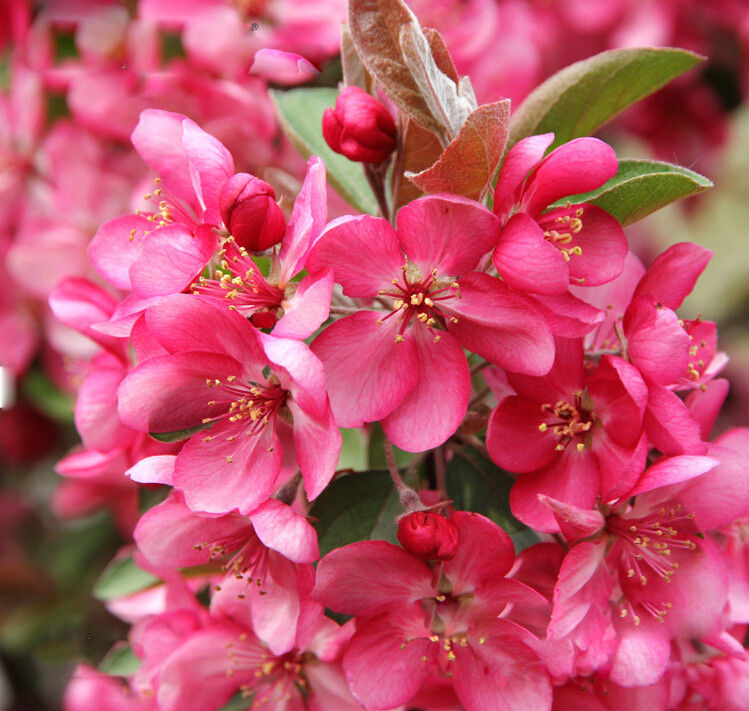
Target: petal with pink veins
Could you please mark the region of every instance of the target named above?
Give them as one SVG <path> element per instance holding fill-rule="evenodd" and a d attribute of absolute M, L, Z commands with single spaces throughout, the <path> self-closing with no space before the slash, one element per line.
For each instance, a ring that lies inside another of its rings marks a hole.
<path fill-rule="evenodd" d="M 381 312 L 361 311 L 336 321 L 326 328 L 312 343 L 311 350 L 323 362 L 331 405 L 338 425 L 344 427 L 358 427 L 365 423 L 380 420 L 394 410 L 416 384 L 419 376 L 416 348 L 410 337 L 397 344 L 395 337 L 399 329 L 398 320 L 394 318 L 377 325 Z"/>
<path fill-rule="evenodd" d="M 317 561 L 319 557 L 319 552 L 316 532 L 304 515 L 297 513 L 290 507 L 275 499 L 270 499 L 249 514 L 249 518 L 252 522 L 256 534 L 263 544 L 276 551 L 295 563 L 311 563 Z"/>
<path fill-rule="evenodd" d="M 512 287 L 524 291 L 547 294 L 560 294 L 566 292 L 569 286 L 569 267 L 562 254 L 552 243 L 545 239 L 543 231 L 536 221 L 524 213 L 519 213 L 511 217 L 503 229 L 498 243 L 493 254 L 493 262 L 505 282 Z"/>
<path fill-rule="evenodd" d="M 382 421 L 382 426 L 386 434 L 395 445 L 406 451 L 416 452 L 425 451 L 443 443 L 455 432 L 465 416 L 470 396 L 470 373 L 466 358 L 458 341 L 448 333 L 431 331 L 419 323 L 407 331 L 406 341 L 413 343 L 416 363 L 414 369 L 417 376 L 416 382 L 397 406 Z M 435 333 L 440 333 L 440 340 L 435 343 Z M 401 342 L 396 348 L 406 344 Z"/>
<path fill-rule="evenodd" d="M 295 85 L 308 81 L 320 72 L 313 64 L 299 54 L 275 49 L 262 48 L 255 53 L 253 63 L 249 70 L 250 74 L 256 74 L 271 82 L 287 85 Z"/>
<path fill-rule="evenodd" d="M 466 348 L 509 371 L 538 376 L 548 373 L 554 361 L 554 345 L 551 331 L 542 315 L 529 299 L 508 287 L 501 281 L 481 272 L 469 272 L 458 281 L 461 298 L 453 297 L 440 302 L 440 309 L 452 317 L 447 320 L 447 329 Z"/>
<path fill-rule="evenodd" d="M 315 275 L 308 275 L 303 278 L 291 298 L 282 302 L 284 314 L 275 325 L 272 332 L 273 336 L 303 340 L 311 336 L 327 319 L 329 315 L 331 296 L 334 282 L 332 270 L 327 269 Z"/>
<path fill-rule="evenodd" d="M 574 296 L 569 292 L 551 295 L 533 294 L 534 302 L 540 309 L 555 335 L 567 338 L 577 338 L 587 335 L 606 318 L 606 313 L 594 306 Z"/>
<path fill-rule="evenodd" d="M 432 572 L 426 564 L 395 545 L 382 541 L 361 541 L 334 550 L 326 555 L 318 565 L 313 598 L 334 611 L 359 616 L 373 616 L 389 610 L 394 606 L 407 605 L 434 594 Z"/>
<path fill-rule="evenodd" d="M 307 262 L 307 269 L 312 274 L 327 268 L 332 268 L 336 282 L 342 285 L 345 295 L 353 297 L 374 297 L 381 290 L 390 288 L 393 280 L 401 277 L 401 268 L 404 263 L 395 231 L 385 219 L 364 215 L 354 217 L 348 216 L 331 221 L 310 252 Z"/>
<path fill-rule="evenodd" d="M 615 152 L 610 146 L 595 138 L 583 137 L 568 142 L 560 146 L 546 156 L 527 181 L 521 199 L 519 210 L 536 217 L 550 204 L 564 197 L 590 191 L 600 186 L 618 172 L 618 162 Z"/>
<path fill-rule="evenodd" d="M 661 487 L 677 484 L 702 476 L 714 469 L 721 463 L 717 457 L 682 455 L 683 456 L 662 457 L 645 470 L 634 488 L 627 493 L 628 497 L 648 492 Z"/>
<path fill-rule="evenodd" d="M 183 491 L 188 506 L 194 510 L 210 513 L 225 513 L 237 510 L 243 514 L 249 514 L 268 499 L 274 490 L 281 465 L 282 449 L 275 431 L 274 422 L 269 422 L 258 434 L 251 434 L 233 423 L 215 425 L 208 434 L 200 432 L 193 436 L 184 446 L 177 459 L 174 476 L 174 485 Z"/>
<path fill-rule="evenodd" d="M 499 236 L 500 222 L 491 212 L 475 201 L 456 195 L 430 195 L 411 202 L 399 210 L 397 217 L 397 234 L 402 250 L 419 269 L 425 279 L 435 268 L 440 275 L 459 276 L 475 268 L 481 258 L 494 247 Z"/>
<path fill-rule="evenodd" d="M 685 403 L 693 419 L 700 425 L 700 437 L 704 440 L 708 439 L 729 391 L 729 380 L 722 378 L 713 380 L 694 390 L 686 397 Z"/>
<path fill-rule="evenodd" d="M 130 268 L 130 275 L 133 291 L 141 297 L 160 296 L 179 293 L 186 289 L 203 270 L 219 245 L 212 227 L 205 225 L 198 227 L 194 234 L 179 222 L 152 231 L 143 241 L 140 255 Z"/>
<path fill-rule="evenodd" d="M 612 659 L 609 674 L 610 681 L 625 687 L 639 687 L 653 684 L 661 678 L 666 670 L 670 657 L 670 642 L 668 632 L 652 618 L 640 617 L 640 623 L 636 626 L 629 616 L 616 623 L 619 643 Z"/>
<path fill-rule="evenodd" d="M 134 465 L 125 471 L 125 475 L 130 477 L 133 481 L 145 484 L 153 484 L 172 485 L 176 455 L 154 455 L 140 460 Z"/>
<path fill-rule="evenodd" d="M 649 388 L 649 398 L 643 422 L 644 428 L 652 445 L 665 454 L 671 455 L 686 454 L 704 454 L 706 447 L 705 443 L 701 441 L 699 425 L 693 418 L 684 402 L 675 394 L 664 386 L 650 383 Z"/>
<path fill-rule="evenodd" d="M 494 211 L 504 223 L 509 216 L 520 197 L 522 186 L 530 171 L 540 163 L 546 150 L 554 140 L 554 133 L 548 133 L 522 139 L 515 144 L 506 155 L 499 173 L 494 193 Z"/>
<path fill-rule="evenodd" d="M 140 215 L 128 215 L 110 220 L 100 226 L 88 247 L 88 256 L 96 269 L 111 285 L 124 290 L 132 290 L 132 285 L 129 270 L 142 253 L 142 240 L 154 227 L 153 223 Z"/>

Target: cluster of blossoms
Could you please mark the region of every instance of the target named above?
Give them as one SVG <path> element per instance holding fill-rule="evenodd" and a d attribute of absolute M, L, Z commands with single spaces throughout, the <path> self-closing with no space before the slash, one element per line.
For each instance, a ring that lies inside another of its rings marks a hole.
<path fill-rule="evenodd" d="M 131 625 L 128 651 L 136 667 L 112 675 L 81 664 L 65 694 L 65 711 L 218 711 L 224 707 L 290 711 L 527 709 L 531 711 L 746 711 L 749 707 L 747 522 L 749 515 L 749 429 L 735 428 L 710 438 L 728 390 L 714 322 L 676 314 L 710 260 L 710 251 L 689 243 L 674 244 L 647 268 L 631 250 L 620 220 L 595 202 L 596 191 L 616 177 L 620 164 L 610 145 L 586 135 L 561 143 L 552 132 L 529 131 L 503 151 L 508 125 L 482 188 L 459 190 L 459 180 L 443 176 L 445 188 L 400 194 L 391 179 L 409 176 L 409 145 L 422 104 L 410 116 L 355 37 L 343 59 L 347 74 L 358 51 L 363 82 L 346 85 L 317 128 L 324 143 L 366 178 L 381 215 L 356 214 L 329 195 L 326 162 L 312 154 L 304 168 L 279 133 L 267 85 L 304 83 L 337 51 L 345 2 L 238 3 L 141 0 L 137 21 L 116 3 L 86 13 L 74 2 L 54 2 L 32 22 L 24 1 L 4 8 L 20 49 L 7 109 L 12 137 L 3 147 L 12 176 L 0 185 L 0 213 L 12 215 L 18 233 L 0 242 L 8 269 L 29 293 L 2 295 L 3 361 L 20 375 L 36 352 L 41 308 L 56 347 L 52 372 L 77 374 L 75 422 L 81 441 L 56 467 L 64 479 L 54 498 L 60 514 L 109 507 L 128 546 L 120 553 L 148 582 L 108 600 L 109 611 Z M 430 80 L 445 81 L 457 100 L 429 97 L 449 119 L 431 135 L 437 165 L 461 147 L 461 128 L 481 109 L 444 49 L 455 46 L 458 70 L 475 66 L 479 98 L 498 95 L 481 50 L 505 15 L 525 32 L 530 3 L 430 3 L 423 16 L 469 13 L 474 23 L 456 23 L 446 36 L 401 33 L 401 50 L 420 36 L 429 47 Z M 345 429 L 372 442 L 383 436 L 386 466 L 401 507 L 364 532 L 335 487 L 356 486 L 365 476 L 342 463 Z M 594 19 L 577 3 L 528 15 L 537 24 L 588 31 L 643 21 L 625 2 L 605 2 Z M 481 501 L 456 495 L 473 484 L 450 469 L 460 460 L 486 464 L 502 516 L 488 517 Z M 66 94 L 72 116 L 43 135 L 38 99 L 43 80 Z M 80 59 L 53 62 L 50 43 L 54 27 L 74 28 Z M 541 72 L 524 56 L 525 73 L 514 74 L 518 56 L 503 67 L 519 84 L 501 94 L 522 99 Z M 164 63 L 157 55 L 159 28 L 180 33 L 186 57 Z M 681 6 L 663 13 L 663 37 L 679 36 Z M 332 511 L 346 544 L 320 547 Z M 43 211 L 16 186 L 27 181 L 44 195 Z M 49 273 L 34 271 L 41 249 L 51 255 Z M 55 216 L 62 204 L 75 222 L 69 226 Z M 144 507 L 144 490 L 160 501 Z M 139 162 L 121 143 L 131 140 Z M 408 12 L 395 0 L 388 12 Z"/>

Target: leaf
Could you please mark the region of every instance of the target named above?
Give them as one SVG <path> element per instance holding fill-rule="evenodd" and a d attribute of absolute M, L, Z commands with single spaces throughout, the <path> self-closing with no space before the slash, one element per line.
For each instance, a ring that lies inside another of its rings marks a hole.
<path fill-rule="evenodd" d="M 347 475 L 334 480 L 314 502 L 309 514 L 317 531 L 321 557 L 335 548 L 360 540 L 378 539 L 396 542 L 396 528 L 393 519 L 401 512 L 398 496 L 387 471 L 366 471 Z"/>
<path fill-rule="evenodd" d="M 418 22 L 412 11 L 400 0 L 349 0 L 349 25 L 354 46 L 363 64 L 401 111 L 412 117 L 420 124 L 431 131 L 440 132 L 441 126 L 435 119 L 405 61 L 400 44 L 401 28 L 412 24 L 418 28 Z"/>
<path fill-rule="evenodd" d="M 346 86 L 358 86 L 366 91 L 370 90 L 371 82 L 371 78 L 356 52 L 350 30 L 347 24 L 342 24 L 341 29 L 341 59 L 344 82 Z"/>
<path fill-rule="evenodd" d="M 328 181 L 344 199 L 357 209 L 365 213 L 378 214 L 377 203 L 361 166 L 336 153 L 329 148 L 322 135 L 322 118 L 325 108 L 334 106 L 338 93 L 336 89 L 326 88 L 301 88 L 283 92 L 271 90 L 270 95 L 276 107 L 283 130 L 295 146 L 305 158 L 316 155 L 322 158 L 326 165 Z"/>
<path fill-rule="evenodd" d="M 457 84 L 440 70 L 432 54 L 432 49 L 428 40 L 417 24 L 409 23 L 401 27 L 399 38 L 400 46 L 407 66 L 431 114 L 438 123 L 438 132 L 451 138 L 457 135 L 468 116 L 478 106 L 469 80 L 461 81 Z"/>
<path fill-rule="evenodd" d="M 425 193 L 447 192 L 465 196 L 477 200 L 481 199 L 496 171 L 503 154 L 508 135 L 510 111 L 510 103 L 507 99 L 481 106 L 471 113 L 457 135 L 447 147 L 439 159 L 429 168 L 417 174 L 407 173 L 407 177 Z"/>
<path fill-rule="evenodd" d="M 367 461 L 367 439 L 366 435 L 361 428 L 341 428 L 340 430 L 342 437 L 342 448 L 337 467 L 339 469 L 365 470 L 368 466 Z"/>
<path fill-rule="evenodd" d="M 98 667 L 99 671 L 112 676 L 129 676 L 137 672 L 141 665 L 141 661 L 133 652 L 129 643 L 121 642 L 116 644 L 112 648 L 105 656 L 100 663 Z"/>
<path fill-rule="evenodd" d="M 565 202 L 581 203 L 588 202 L 606 210 L 624 226 L 633 224 L 670 203 L 701 192 L 713 186 L 712 182 L 700 174 L 683 167 L 663 162 L 643 160 L 621 160 L 617 174 L 595 191 L 566 198 Z"/>
<path fill-rule="evenodd" d="M 214 423 L 209 423 L 201 424 L 194 427 L 170 432 L 160 433 L 149 432 L 150 437 L 160 442 L 169 443 L 181 441 L 187 439 L 197 432 L 211 428 Z"/>
<path fill-rule="evenodd" d="M 514 480 L 510 476 L 477 450 L 466 448 L 455 453 L 447 466 L 446 475 L 447 494 L 452 501 L 455 509 L 476 512 L 491 519 L 509 533 L 518 533 L 526 527 L 511 514 L 509 502 L 509 493 Z"/>
<path fill-rule="evenodd" d="M 94 586 L 93 591 L 94 597 L 103 601 L 132 594 L 150 587 L 160 582 L 158 578 L 138 567 L 131 555 L 123 558 L 117 558 L 106 567 Z"/>
<path fill-rule="evenodd" d="M 253 704 L 254 694 L 248 694 L 245 692 L 240 692 L 233 697 L 228 703 L 216 711 L 247 711 L 252 708 Z"/>
<path fill-rule="evenodd" d="M 74 399 L 57 388 L 45 374 L 37 370 L 32 370 L 23 378 L 22 389 L 25 396 L 40 410 L 49 417 L 60 423 L 73 423 Z"/>
<path fill-rule="evenodd" d="M 525 99 L 513 116 L 508 147 L 524 137 L 553 131 L 555 135 L 554 147 L 577 137 L 590 135 L 603 124 L 631 105 L 657 90 L 673 79 L 705 59 L 687 50 L 668 48 L 628 48 L 607 51 L 571 65 L 550 77 Z"/>

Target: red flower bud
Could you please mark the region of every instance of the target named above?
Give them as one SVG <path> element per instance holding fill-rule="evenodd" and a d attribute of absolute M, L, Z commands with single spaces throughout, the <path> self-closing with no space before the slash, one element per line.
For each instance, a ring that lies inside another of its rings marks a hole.
<path fill-rule="evenodd" d="M 416 511 L 400 519 L 397 534 L 398 540 L 406 551 L 422 559 L 429 559 L 448 560 L 454 556 L 457 549 L 459 536 L 457 527 L 449 520 L 442 515 L 426 511 Z"/>
<path fill-rule="evenodd" d="M 239 246 L 253 252 L 265 250 L 281 241 L 285 233 L 286 225 L 284 214 L 276 202 L 273 188 L 263 180 L 246 173 L 238 173 L 227 180 L 222 187 L 219 198 L 219 207 L 224 224 Z"/>
<path fill-rule="evenodd" d="M 397 131 L 395 121 L 384 105 L 359 87 L 351 86 L 342 90 L 337 99 L 334 109 L 328 108 L 324 112 L 322 126 L 324 138 L 331 149 L 355 162 L 379 163 L 385 160 L 395 148 L 397 144 Z"/>

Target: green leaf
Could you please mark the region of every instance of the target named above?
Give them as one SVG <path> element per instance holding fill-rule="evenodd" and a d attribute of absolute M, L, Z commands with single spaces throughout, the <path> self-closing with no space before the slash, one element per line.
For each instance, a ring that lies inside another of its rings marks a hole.
<path fill-rule="evenodd" d="M 128 676 L 135 673 L 141 665 L 141 660 L 135 656 L 129 644 L 124 642 L 120 642 L 115 645 L 105 656 L 100 663 L 98 669 L 105 674 L 116 676 Z"/>
<path fill-rule="evenodd" d="M 43 372 L 34 369 L 24 377 L 22 383 L 22 389 L 27 398 L 46 415 L 58 422 L 73 423 L 74 401 L 72 397 L 64 393 L 55 386 Z"/>
<path fill-rule="evenodd" d="M 218 711 L 247 711 L 252 708 L 253 702 L 254 694 L 248 695 L 244 693 L 240 692 L 233 697 L 227 704 L 221 707 Z"/>
<path fill-rule="evenodd" d="M 93 590 L 93 595 L 100 600 L 107 600 L 135 593 L 150 587 L 160 582 L 158 578 L 138 567 L 131 556 L 116 559 L 109 564 L 97 581 Z"/>
<path fill-rule="evenodd" d="M 595 130 L 629 106 L 649 95 L 702 61 L 703 57 L 685 50 L 670 48 L 627 48 L 607 51 L 571 65 L 550 77 L 525 99 L 513 116 L 508 147 L 524 137 L 553 131 L 555 135 L 554 147 L 577 137 L 591 135 Z"/>
<path fill-rule="evenodd" d="M 181 430 L 163 433 L 157 433 L 153 432 L 149 433 L 150 437 L 160 442 L 169 443 L 175 442 L 187 439 L 195 433 L 213 427 L 213 422 L 209 423 L 201 424 L 194 427 Z"/>
<path fill-rule="evenodd" d="M 342 448 L 338 464 L 337 469 L 351 469 L 357 471 L 368 469 L 367 456 L 367 437 L 361 428 L 357 428 L 345 429 L 341 428 L 342 442 Z"/>
<path fill-rule="evenodd" d="M 509 495 L 513 480 L 510 476 L 477 450 L 472 448 L 465 448 L 455 453 L 448 464 L 446 472 L 446 483 L 448 496 L 453 502 L 455 509 L 475 512 L 490 518 L 509 533 L 516 533 L 526 528 L 510 512 Z"/>
<path fill-rule="evenodd" d="M 683 167 L 663 162 L 642 160 L 624 160 L 619 162 L 619 169 L 616 175 L 595 191 L 566 198 L 560 205 L 567 201 L 575 203 L 589 202 L 604 209 L 617 219 L 624 227 L 640 220 L 672 202 L 701 192 L 714 186 L 710 180 L 695 172 Z"/>
<path fill-rule="evenodd" d="M 319 156 L 326 164 L 328 180 L 338 193 L 354 207 L 364 213 L 377 214 L 378 210 L 376 199 L 368 183 L 361 165 L 353 162 L 331 150 L 322 136 L 322 118 L 325 108 L 334 106 L 338 93 L 337 89 L 327 88 L 302 88 L 282 92 L 271 89 L 270 94 L 276 107 L 282 128 L 296 148 L 307 158 L 313 155 Z"/>
<path fill-rule="evenodd" d="M 347 475 L 335 480 L 313 503 L 310 514 L 317 532 L 321 556 L 338 547 L 357 541 L 371 539 L 379 539 L 396 542 L 396 530 L 394 519 L 400 512 L 399 498 L 387 471 L 366 471 Z"/>

